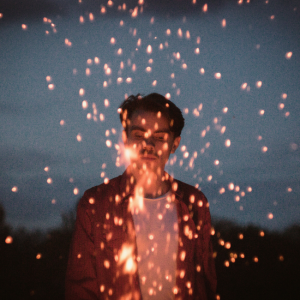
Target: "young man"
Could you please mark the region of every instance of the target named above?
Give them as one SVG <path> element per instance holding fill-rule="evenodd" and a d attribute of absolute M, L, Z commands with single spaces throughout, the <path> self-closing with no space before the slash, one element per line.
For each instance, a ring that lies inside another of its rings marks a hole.
<path fill-rule="evenodd" d="M 215 299 L 216 281 L 213 254 L 210 238 L 211 223 L 207 199 L 202 192 L 191 186 L 173 178 L 163 170 L 171 153 L 175 152 L 180 143 L 180 135 L 185 122 L 180 110 L 176 105 L 161 95 L 153 93 L 144 97 L 139 96 L 131 96 L 120 105 L 120 118 L 124 130 L 122 135 L 126 154 L 129 158 L 130 164 L 124 173 L 106 183 L 87 190 L 78 204 L 76 226 L 71 247 L 66 278 L 66 300 L 112 299 L 145 300 L 197 299 L 201 300 Z"/>

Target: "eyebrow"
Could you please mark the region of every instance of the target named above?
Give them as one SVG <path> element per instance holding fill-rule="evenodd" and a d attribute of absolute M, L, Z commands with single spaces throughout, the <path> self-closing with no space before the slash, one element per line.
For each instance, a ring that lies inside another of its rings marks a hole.
<path fill-rule="evenodd" d="M 130 129 L 130 131 L 137 130 L 144 131 L 142 132 L 146 132 L 148 131 L 144 129 L 144 128 L 137 125 L 133 125 Z M 170 135 L 171 131 L 168 129 L 159 129 L 161 130 L 157 130 L 152 133 L 169 133 Z"/>

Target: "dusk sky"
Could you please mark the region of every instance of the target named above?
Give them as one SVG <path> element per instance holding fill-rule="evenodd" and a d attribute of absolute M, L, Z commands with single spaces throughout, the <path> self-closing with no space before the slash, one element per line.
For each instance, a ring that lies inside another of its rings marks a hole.
<path fill-rule="evenodd" d="M 0 202 L 5 208 L 7 222 L 15 228 L 19 227 L 48 229 L 61 225 L 61 213 L 73 209 L 85 190 L 121 173 L 126 169 L 121 158 L 121 166 L 116 166 L 117 146 L 121 147 L 121 129 L 117 108 L 127 95 L 157 92 L 167 96 L 182 109 L 186 123 L 179 148 L 171 158 L 165 169 L 178 179 L 200 188 L 208 198 L 213 219 L 224 218 L 243 224 L 251 223 L 272 230 L 281 230 L 294 223 L 300 223 L 300 11 L 299 2 L 290 0 L 224 1 L 157 1 L 70 1 L 11 1 L 5 0 L 0 3 Z"/>

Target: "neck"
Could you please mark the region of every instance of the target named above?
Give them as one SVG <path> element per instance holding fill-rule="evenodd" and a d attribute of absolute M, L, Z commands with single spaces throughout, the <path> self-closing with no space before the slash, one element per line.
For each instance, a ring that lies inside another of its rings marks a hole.
<path fill-rule="evenodd" d="M 131 174 L 134 176 L 136 188 L 139 189 L 139 194 L 146 198 L 156 198 L 167 193 L 170 189 L 170 182 L 163 176 L 162 172 L 155 172 L 151 170 L 141 171 L 143 170 L 132 169 L 131 167 Z"/>

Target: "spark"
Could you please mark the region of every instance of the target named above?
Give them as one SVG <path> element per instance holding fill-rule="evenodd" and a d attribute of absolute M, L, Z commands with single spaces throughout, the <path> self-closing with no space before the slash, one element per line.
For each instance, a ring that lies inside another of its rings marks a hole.
<path fill-rule="evenodd" d="M 285 56 L 286 59 L 290 59 L 291 58 L 293 53 L 291 52 L 287 52 Z"/>
<path fill-rule="evenodd" d="M 225 144 L 226 147 L 230 147 L 231 145 L 231 141 L 228 139 L 226 139 Z"/>
<path fill-rule="evenodd" d="M 82 137 L 80 133 L 76 136 L 77 141 L 80 142 L 82 141 Z"/>
<path fill-rule="evenodd" d="M 82 103 L 82 107 L 83 109 L 87 109 L 88 107 L 88 102 L 85 100 L 83 100 Z"/>
<path fill-rule="evenodd" d="M 182 38 L 182 31 L 180 27 L 177 32 L 178 37 L 181 38 Z"/>
<path fill-rule="evenodd" d="M 84 96 L 85 94 L 85 90 L 82 88 L 80 88 L 79 93 L 80 96 Z"/>
<path fill-rule="evenodd" d="M 9 244 L 13 243 L 13 238 L 11 236 L 7 236 L 5 240 L 6 245 L 7 244 Z"/>
<path fill-rule="evenodd" d="M 65 40 L 65 44 L 66 46 L 71 47 L 72 46 L 72 42 L 68 39 L 66 38 Z"/>
<path fill-rule="evenodd" d="M 131 16 L 132 18 L 136 18 L 138 15 L 138 7 L 135 7 L 133 11 L 132 12 Z"/>
<path fill-rule="evenodd" d="M 234 183 L 229 183 L 228 188 L 230 190 L 234 190 Z"/>
<path fill-rule="evenodd" d="M 268 151 L 268 147 L 264 146 L 261 148 L 262 153 L 263 152 L 264 153 Z"/>
<path fill-rule="evenodd" d="M 18 192 L 18 188 L 19 187 L 15 186 L 14 187 L 13 186 L 11 190 L 13 191 L 11 192 Z"/>
<path fill-rule="evenodd" d="M 215 73 L 214 76 L 216 79 L 221 79 L 221 73 Z"/>
<path fill-rule="evenodd" d="M 50 90 L 54 90 L 55 86 L 53 83 L 52 83 L 48 85 L 48 89 Z"/>
<path fill-rule="evenodd" d="M 222 110 L 222 111 L 225 115 L 228 111 L 228 107 L 224 107 Z"/>
<path fill-rule="evenodd" d="M 241 89 L 244 90 L 247 88 L 247 83 L 246 82 L 241 85 Z"/>
<path fill-rule="evenodd" d="M 281 98 L 285 100 L 287 98 L 287 94 L 286 93 L 282 93 Z"/>
<path fill-rule="evenodd" d="M 148 44 L 146 52 L 149 54 L 153 53 L 152 52 L 152 47 L 153 46 L 149 45 Z"/>
<path fill-rule="evenodd" d="M 262 81 L 257 81 L 256 83 L 256 87 L 259 88 L 262 86 Z"/>

